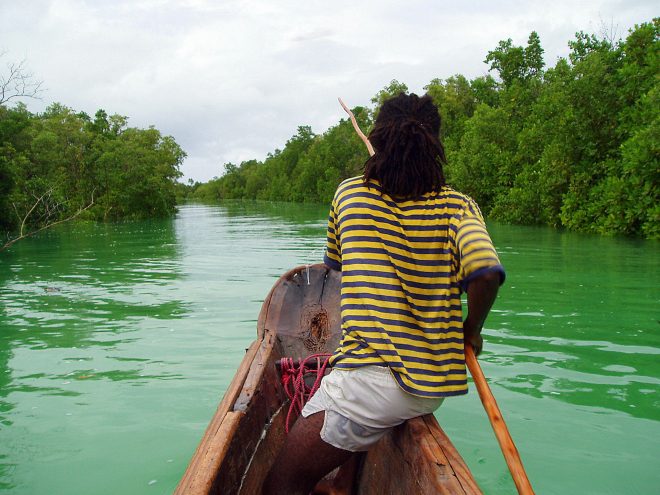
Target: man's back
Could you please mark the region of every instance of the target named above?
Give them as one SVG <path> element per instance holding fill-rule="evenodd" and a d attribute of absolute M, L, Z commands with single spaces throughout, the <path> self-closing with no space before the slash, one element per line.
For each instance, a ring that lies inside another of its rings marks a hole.
<path fill-rule="evenodd" d="M 367 187 L 361 176 L 343 182 L 337 190 L 330 215 L 326 263 L 342 272 L 342 315 L 343 337 L 340 347 L 333 358 L 333 365 L 339 368 L 352 368 L 370 365 L 389 366 L 401 387 L 411 394 L 429 397 L 441 397 L 466 393 L 467 387 L 463 348 L 462 315 L 460 297 L 462 283 L 479 270 L 501 267 L 476 205 L 470 198 L 447 187 L 435 192 L 429 192 L 414 200 L 397 201 L 381 191 L 379 184 L 372 180 Z"/>

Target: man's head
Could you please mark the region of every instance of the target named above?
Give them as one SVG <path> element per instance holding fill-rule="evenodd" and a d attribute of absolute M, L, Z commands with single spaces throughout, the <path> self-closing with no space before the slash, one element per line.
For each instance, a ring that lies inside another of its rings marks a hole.
<path fill-rule="evenodd" d="M 377 153 L 366 162 L 364 180 L 377 179 L 386 193 L 399 198 L 417 197 L 426 192 L 440 189 L 445 183 L 442 166 L 446 161 L 443 147 L 439 139 L 440 119 L 437 108 L 428 94 L 421 97 L 414 94 L 408 95 L 402 93 L 388 100 L 382 105 L 369 138 Z"/>

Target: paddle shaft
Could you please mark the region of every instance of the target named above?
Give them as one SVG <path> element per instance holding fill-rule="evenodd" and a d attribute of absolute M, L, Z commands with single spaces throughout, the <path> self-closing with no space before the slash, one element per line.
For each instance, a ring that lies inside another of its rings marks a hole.
<path fill-rule="evenodd" d="M 353 113 L 343 101 L 341 97 L 338 98 L 340 104 L 345 111 L 349 116 L 355 131 L 362 140 L 367 148 L 370 156 L 374 156 L 375 151 L 368 138 L 361 130 Z"/>
<path fill-rule="evenodd" d="M 471 346 L 466 344 L 465 351 L 466 363 L 474 380 L 478 393 L 491 424 L 506 461 L 519 494 L 524 495 L 533 495 L 534 493 L 521 461 L 518 451 L 508 430 L 501 413 Z"/>

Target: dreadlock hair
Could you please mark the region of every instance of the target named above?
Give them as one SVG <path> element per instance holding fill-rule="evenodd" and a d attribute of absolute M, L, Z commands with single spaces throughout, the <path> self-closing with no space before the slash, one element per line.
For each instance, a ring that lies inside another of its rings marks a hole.
<path fill-rule="evenodd" d="M 437 108 L 428 94 L 421 97 L 414 94 L 407 95 L 402 93 L 382 104 L 369 138 L 376 152 L 366 161 L 363 178 L 366 184 L 371 179 L 377 180 L 384 192 L 395 198 L 416 198 L 427 192 L 440 190 L 445 184 L 445 180 L 442 167 L 446 162 L 445 152 L 439 137 L 441 120 Z"/>

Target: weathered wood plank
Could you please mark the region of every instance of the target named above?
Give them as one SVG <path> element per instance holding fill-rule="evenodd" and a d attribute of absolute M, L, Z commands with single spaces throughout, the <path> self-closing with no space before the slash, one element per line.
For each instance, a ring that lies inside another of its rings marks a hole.
<path fill-rule="evenodd" d="M 407 423 L 407 428 L 402 428 L 395 437 L 400 448 L 410 460 L 413 467 L 413 471 L 418 479 L 423 480 L 424 484 L 435 489 L 436 493 L 447 494 L 462 494 L 463 490 L 455 475 L 454 471 L 448 459 L 429 431 L 428 427 L 422 417 L 410 419 Z"/>
<path fill-rule="evenodd" d="M 239 491 L 239 495 L 253 495 L 261 493 L 261 488 L 264 480 L 280 449 L 284 442 L 286 434 L 284 427 L 288 410 L 288 406 L 283 405 L 275 414 L 272 418 L 266 429 L 246 472 Z"/>
<path fill-rule="evenodd" d="M 275 340 L 267 330 L 265 336 L 255 358 L 252 367 L 241 392 L 234 405 L 234 411 L 244 414 L 239 425 L 232 438 L 228 440 L 230 444 L 225 458 L 219 469 L 217 477 L 210 492 L 214 494 L 237 493 L 240 487 L 246 471 L 251 464 L 260 447 L 262 434 L 274 415 L 281 407 L 284 400 L 284 396 L 275 365 L 275 359 L 280 357 L 279 348 L 274 348 Z"/>
<path fill-rule="evenodd" d="M 271 292 L 266 313 L 263 317 L 263 327 L 275 330 L 282 345 L 283 355 L 296 358 L 304 357 L 319 352 L 332 352 L 337 347 L 341 333 L 339 304 L 340 298 L 340 274 L 331 270 L 324 265 L 311 265 L 292 270 L 279 279 L 277 290 Z"/>
<path fill-rule="evenodd" d="M 363 464 L 358 486 L 358 495 L 380 495 L 384 493 L 400 493 L 408 495 L 422 494 L 420 483 L 410 477 L 410 470 L 402 454 L 396 447 L 389 433 L 373 448 L 367 454 Z"/>
<path fill-rule="evenodd" d="M 467 465 L 455 447 L 440 426 L 436 418 L 432 415 L 426 415 L 423 419 L 427 426 L 431 435 L 433 436 L 442 450 L 458 481 L 462 487 L 466 495 L 481 495 L 482 493 Z"/>
<path fill-rule="evenodd" d="M 246 411 L 252 398 L 262 384 L 264 377 L 268 374 L 273 375 L 276 373 L 275 368 L 275 358 L 272 357 L 275 340 L 274 334 L 267 330 L 255 354 L 239 394 L 234 403 L 233 409 L 239 411 Z M 278 394 L 274 392 L 275 400 Z M 272 369 L 268 370 L 269 365 Z"/>
<path fill-rule="evenodd" d="M 443 449 L 436 441 L 424 419 L 420 417 L 412 419 L 397 427 L 380 441 L 367 455 L 363 466 L 358 494 L 363 495 L 375 495 L 383 493 L 402 493 L 420 495 L 431 493 L 456 495 L 466 493 Z"/>
<path fill-rule="evenodd" d="M 226 415 L 233 407 L 236 399 L 240 393 L 251 366 L 254 358 L 260 346 L 260 341 L 254 341 L 247 350 L 245 355 L 233 379 L 224 395 L 195 452 L 179 484 L 175 490 L 174 495 L 194 495 L 207 493 L 203 491 L 199 491 L 199 486 L 195 487 L 191 485 L 193 479 L 199 479 L 199 475 L 200 464 L 206 464 L 204 459 L 208 454 L 210 445 L 216 436 L 224 420 Z M 205 474 L 211 476 L 210 472 Z"/>
<path fill-rule="evenodd" d="M 211 493 L 210 492 L 217 475 L 219 468 L 227 453 L 231 444 L 230 440 L 234 437 L 244 413 L 230 411 L 226 413 L 220 426 L 213 436 L 206 442 L 201 456 L 198 461 L 194 470 L 189 478 L 187 485 L 178 487 L 175 493 L 179 493 L 187 495 L 199 495 Z"/>

